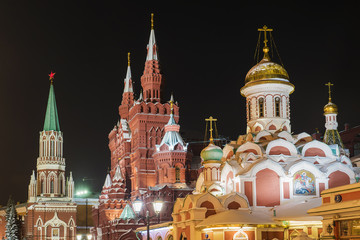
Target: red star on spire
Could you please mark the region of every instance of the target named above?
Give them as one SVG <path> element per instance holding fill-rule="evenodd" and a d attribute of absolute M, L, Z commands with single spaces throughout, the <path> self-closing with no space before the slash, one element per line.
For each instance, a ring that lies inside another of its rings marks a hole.
<path fill-rule="evenodd" d="M 57 73 L 53 73 L 51 70 L 51 73 L 49 75 L 49 80 L 51 80 L 51 83 L 54 78 L 54 75 Z"/>

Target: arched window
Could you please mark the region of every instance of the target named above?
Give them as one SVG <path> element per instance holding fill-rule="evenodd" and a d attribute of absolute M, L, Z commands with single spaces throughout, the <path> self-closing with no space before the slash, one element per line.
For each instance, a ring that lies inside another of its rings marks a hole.
<path fill-rule="evenodd" d="M 261 98 L 258 100 L 259 104 L 259 117 L 264 117 L 264 100 L 265 99 Z"/>
<path fill-rule="evenodd" d="M 41 190 L 40 188 L 40 193 L 43 194 L 44 192 L 44 181 L 42 178 L 41 181 L 40 186 Z"/>
<path fill-rule="evenodd" d="M 233 240 L 247 240 L 248 238 L 247 234 L 242 230 L 240 230 L 236 233 L 235 234 L 233 238 Z"/>
<path fill-rule="evenodd" d="M 275 99 L 275 115 L 276 117 L 280 117 L 280 99 L 281 98 L 277 97 Z"/>
<path fill-rule="evenodd" d="M 248 104 L 248 119 L 251 120 L 251 102 L 249 99 Z"/>
<path fill-rule="evenodd" d="M 51 179 L 50 184 L 50 193 L 54 193 L 54 181 L 55 180 Z"/>
<path fill-rule="evenodd" d="M 180 182 L 180 169 L 181 168 L 177 167 L 176 166 L 175 171 L 176 182 Z"/>

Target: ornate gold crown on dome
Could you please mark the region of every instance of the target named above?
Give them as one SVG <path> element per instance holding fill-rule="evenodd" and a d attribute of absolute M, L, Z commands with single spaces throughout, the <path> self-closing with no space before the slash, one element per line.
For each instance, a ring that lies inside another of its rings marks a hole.
<path fill-rule="evenodd" d="M 273 31 L 265 26 L 258 30 L 264 32 L 264 44 L 263 51 L 264 55 L 262 60 L 250 69 L 245 78 L 245 83 L 246 85 L 258 83 L 264 83 L 280 81 L 285 82 L 283 83 L 293 85 L 289 81 L 289 76 L 287 72 L 284 67 L 276 63 L 271 61 L 269 53 L 269 48 L 267 45 L 268 39 L 267 41 L 266 32 L 270 32 Z"/>
<path fill-rule="evenodd" d="M 332 103 L 331 94 L 331 86 L 332 86 L 334 85 L 330 82 L 328 82 L 328 83 L 324 85 L 328 86 L 329 90 L 329 101 L 324 107 L 324 115 L 329 114 L 338 114 L 338 108 L 336 104 Z"/>

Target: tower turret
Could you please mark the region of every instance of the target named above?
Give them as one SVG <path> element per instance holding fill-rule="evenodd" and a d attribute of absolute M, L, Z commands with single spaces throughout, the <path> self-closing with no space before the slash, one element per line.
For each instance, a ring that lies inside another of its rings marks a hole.
<path fill-rule="evenodd" d="M 181 126 L 177 124 L 174 118 L 173 108 L 174 104 L 173 96 L 171 94 L 170 104 L 170 108 L 171 112 L 170 117 L 168 123 L 164 126 L 165 132 L 164 136 L 160 144 L 156 145 L 156 149 L 153 156 L 158 177 L 156 178 L 158 179 L 157 184 L 170 186 L 174 185 L 178 185 L 182 184 L 186 188 L 186 171 L 189 170 L 189 163 L 191 159 L 191 153 L 186 150 L 188 145 L 184 142 L 179 132 Z"/>
<path fill-rule="evenodd" d="M 121 118 L 123 119 L 127 119 L 129 114 L 129 110 L 133 104 L 134 102 L 134 97 L 132 80 L 130 64 L 130 51 L 128 54 L 128 63 L 126 76 L 124 80 L 124 88 L 122 98 L 122 102 L 120 106 L 119 107 L 119 113 Z"/>
<path fill-rule="evenodd" d="M 204 180 L 201 190 L 203 192 L 209 192 L 216 196 L 224 193 L 223 189 L 220 184 L 221 178 L 221 173 L 220 168 L 222 163 L 221 158 L 222 160 L 223 153 L 222 149 L 214 144 L 212 132 L 213 133 L 212 122 L 218 120 L 211 117 L 205 120 L 210 122 L 210 142 L 208 146 L 201 151 L 200 155 L 202 160 Z"/>
<path fill-rule="evenodd" d="M 328 83 L 324 85 L 328 86 L 329 99 L 328 103 L 324 106 L 325 126 L 326 130 L 324 136 L 324 142 L 329 145 L 336 144 L 340 147 L 342 148 L 344 147 L 339 133 L 337 129 L 338 125 L 337 120 L 338 109 L 337 105 L 332 102 L 331 95 L 331 86 L 333 86 L 332 82 L 328 82 Z"/>
<path fill-rule="evenodd" d="M 267 32 L 271 32 L 273 31 L 265 26 L 262 28 L 257 30 L 264 33 L 264 44 L 263 51 L 264 55 L 262 60 L 250 69 L 245 78 L 245 85 L 240 90 L 241 94 L 246 97 L 247 107 L 247 132 L 258 132 L 264 130 L 272 132 L 279 130 L 283 130 L 291 132 L 290 117 L 289 95 L 294 91 L 294 85 L 290 83 L 288 74 L 283 66 L 271 61 L 267 44 Z"/>
<path fill-rule="evenodd" d="M 147 47 L 147 54 L 144 71 L 141 79 L 141 83 L 143 90 L 143 96 L 145 100 L 159 102 L 161 98 L 160 94 L 161 94 L 162 75 L 160 72 L 160 68 L 158 58 L 157 47 L 155 37 L 153 19 L 153 12 L 151 15 L 151 28 L 149 41 Z"/>

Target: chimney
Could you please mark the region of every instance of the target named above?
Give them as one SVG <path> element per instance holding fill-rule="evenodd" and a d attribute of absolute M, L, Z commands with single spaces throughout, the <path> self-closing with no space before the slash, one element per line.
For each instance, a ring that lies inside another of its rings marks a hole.
<path fill-rule="evenodd" d="M 350 124 L 349 123 L 345 123 L 344 127 L 345 127 L 344 131 L 346 131 L 350 130 Z"/>

